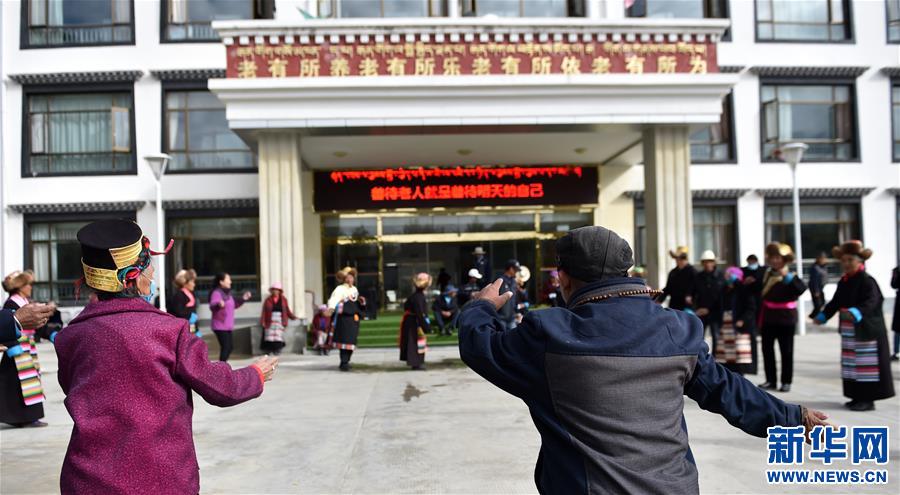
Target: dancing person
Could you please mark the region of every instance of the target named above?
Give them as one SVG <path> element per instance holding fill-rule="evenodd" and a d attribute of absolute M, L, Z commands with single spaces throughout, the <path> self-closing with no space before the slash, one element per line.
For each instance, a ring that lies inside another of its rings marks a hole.
<path fill-rule="evenodd" d="M 40 427 L 48 425 L 40 419 L 44 418 L 42 386 L 38 363 L 33 360 L 31 338 L 25 333 L 30 329 L 43 327 L 56 311 L 55 306 L 47 304 L 29 303 L 19 306 L 15 302 L 0 310 L 0 422 L 17 427 Z M 28 279 L 24 272 L 14 272 L 5 283 L 8 290 L 17 291 L 17 287 L 24 287 Z M 26 288 L 25 293 L 31 293 Z"/>
<path fill-rule="evenodd" d="M 711 335 L 712 342 L 711 351 L 714 357 L 716 354 L 720 329 L 722 324 L 723 312 L 723 299 L 724 280 L 716 266 L 716 254 L 710 250 L 706 250 L 701 255 L 702 270 L 695 275 L 692 296 L 692 300 L 695 313 L 701 320 L 704 326 L 704 332 L 708 329 Z"/>
<path fill-rule="evenodd" d="M 239 308 L 252 297 L 250 291 L 245 291 L 240 299 L 235 299 L 232 294 L 232 279 L 228 273 L 217 273 L 214 278 L 213 289 L 209 295 L 209 306 L 212 314 L 211 327 L 220 345 L 220 361 L 227 362 L 233 350 L 233 341 L 234 319 L 235 310 Z"/>
<path fill-rule="evenodd" d="M 340 354 L 340 361 L 339 370 L 346 372 L 352 368 L 350 361 L 357 344 L 360 326 L 360 320 L 365 314 L 366 299 L 359 295 L 355 282 L 357 275 L 357 269 L 350 267 L 346 267 L 336 274 L 339 285 L 334 289 L 328 302 L 329 311 L 334 320 L 334 330 L 333 347 L 338 349 Z"/>
<path fill-rule="evenodd" d="M 188 322 L 191 333 L 201 338 L 201 332 L 197 324 L 198 320 L 197 305 L 196 297 L 194 291 L 196 287 L 197 274 L 195 270 L 191 269 L 183 269 L 178 272 L 174 278 L 174 284 L 177 290 L 172 297 L 171 303 L 167 308 L 169 313 Z"/>
<path fill-rule="evenodd" d="M 900 360 L 900 267 L 895 267 L 892 272 L 891 287 L 896 290 L 896 296 L 894 302 L 894 306 L 892 319 L 893 341 L 893 353 L 891 356 L 891 361 L 896 361 Z"/>
<path fill-rule="evenodd" d="M 461 307 L 467 303 L 471 299 L 471 295 L 481 289 L 480 281 L 483 277 L 477 268 L 473 268 L 468 271 L 468 282 L 460 288 L 457 297 L 459 307 Z"/>
<path fill-rule="evenodd" d="M 198 493 L 201 487 L 192 431 L 193 391 L 213 406 L 228 407 L 258 397 L 275 370 L 277 359 L 265 357 L 244 368 L 233 370 L 227 364 L 209 362 L 207 345 L 189 332 L 187 321 L 159 311 L 149 303 L 155 292 L 154 269 L 150 259 L 155 253 L 137 223 L 125 220 L 107 220 L 90 223 L 76 234 L 81 247 L 85 283 L 97 292 L 99 301 L 90 304 L 55 338 L 60 386 L 66 395 L 65 404 L 74 424 L 60 479 L 62 494 L 147 493 Z"/>
<path fill-rule="evenodd" d="M 3 353 L 0 363 L 0 415 L 0 422 L 19 427 L 44 427 L 48 424 L 40 420 L 44 417 L 43 403 L 45 399 L 43 388 L 41 370 L 35 339 L 36 327 L 22 327 L 18 339 L 2 344 L 7 348 Z M 32 271 L 16 271 L 6 276 L 2 282 L 2 286 L 9 296 L 2 308 L 6 310 L 17 311 L 29 304 L 33 288 L 34 276 Z"/>
<path fill-rule="evenodd" d="M 810 269 L 809 282 L 808 286 L 812 300 L 812 310 L 809 315 L 809 318 L 813 318 L 820 313 L 825 304 L 824 288 L 828 280 L 828 276 L 826 266 L 827 260 L 827 256 L 823 251 L 817 257 Z"/>
<path fill-rule="evenodd" d="M 430 286 L 432 282 L 431 276 L 426 273 L 419 273 L 414 277 L 413 282 L 415 290 L 406 300 L 404 304 L 404 313 L 401 320 L 399 340 L 400 354 L 400 360 L 405 361 L 412 370 L 424 370 L 425 355 L 427 351 L 427 335 L 430 331 L 430 320 L 428 319 L 425 292 Z"/>
<path fill-rule="evenodd" d="M 757 373 L 757 366 L 756 357 L 753 351 L 756 345 L 755 329 L 756 325 L 756 299 L 751 287 L 742 283 L 744 275 L 742 268 L 732 266 L 727 269 L 725 275 L 725 290 L 723 300 L 724 308 L 722 324 L 719 333 L 719 340 L 717 350 L 715 354 L 716 361 L 732 371 L 741 375 Z"/>
<path fill-rule="evenodd" d="M 521 266 L 515 277 L 516 285 L 513 299 L 515 303 L 516 319 L 516 325 L 521 321 L 530 309 L 530 303 L 526 285 L 531 276 L 530 271 L 526 266 Z"/>
<path fill-rule="evenodd" d="M 742 281 L 743 285 L 747 286 L 755 299 L 757 316 L 757 320 L 762 310 L 762 294 L 763 280 L 768 267 L 760 265 L 758 257 L 754 254 L 750 254 L 746 259 L 747 265 L 742 268 L 744 277 Z"/>
<path fill-rule="evenodd" d="M 569 232 L 557 241 L 560 281 L 567 306 L 530 312 L 516 331 L 506 331 L 497 311 L 513 294 L 500 292 L 501 280 L 475 295 L 475 300 L 462 310 L 459 348 L 461 358 L 476 373 L 526 403 L 543 441 L 534 477 L 539 493 L 699 493 L 697 470 L 690 448 L 684 414 L 684 395 L 697 402 L 701 408 L 721 415 L 732 425 L 754 436 L 765 437 L 770 426 L 804 426 L 807 432 L 824 422 L 825 415 L 775 398 L 715 362 L 704 341 L 702 323 L 694 316 L 658 306 L 651 298 L 658 292 L 648 288 L 643 280 L 627 277 L 633 255 L 628 243 L 604 227 L 584 227 Z"/>
<path fill-rule="evenodd" d="M 283 285 L 279 282 L 274 282 L 270 288 L 270 294 L 263 304 L 260 321 L 263 331 L 263 337 L 261 343 L 261 350 L 267 354 L 279 355 L 285 346 L 284 333 L 289 321 L 299 319 L 292 312 L 286 298 L 283 293 Z"/>
<path fill-rule="evenodd" d="M 331 320 L 328 316 L 328 306 L 323 304 L 318 307 L 310 324 L 310 330 L 313 340 L 313 349 L 317 351 L 320 356 L 325 356 L 329 355 L 333 337 L 333 328 Z"/>
<path fill-rule="evenodd" d="M 659 303 L 664 303 L 668 297 L 669 303 L 668 307 L 672 309 L 683 310 L 692 308 L 692 295 L 694 291 L 694 285 L 697 272 L 695 268 L 688 262 L 688 248 L 685 246 L 679 246 L 673 251 L 669 251 L 670 256 L 675 260 L 676 266 L 669 272 L 666 284 L 662 291 L 662 293 L 657 299 Z"/>
<path fill-rule="evenodd" d="M 519 261 L 515 259 L 509 259 L 506 264 L 504 271 L 500 278 L 502 282 L 501 288 L 505 292 L 510 292 L 515 296 L 518 285 L 516 281 L 516 275 L 521 269 L 521 265 Z M 514 296 L 500 309 L 501 320 L 504 324 L 506 329 L 511 330 L 516 327 L 516 301 Z"/>
<path fill-rule="evenodd" d="M 815 318 L 816 323 L 821 325 L 840 312 L 839 330 L 841 335 L 841 372 L 844 396 L 851 400 L 844 405 L 852 411 L 870 411 L 875 409 L 875 401 L 893 397 L 894 389 L 890 363 L 890 353 L 883 311 L 883 297 L 877 282 L 865 269 L 865 262 L 873 255 L 872 250 L 865 248 L 861 241 L 853 240 L 834 247 L 832 251 L 834 257 L 840 260 L 844 273 L 831 300 Z"/>
<path fill-rule="evenodd" d="M 761 295 L 762 301 L 762 310 L 759 318 L 762 341 L 762 348 L 766 381 L 758 385 L 766 390 L 778 390 L 782 392 L 790 392 L 792 383 L 793 371 L 794 334 L 798 319 L 797 300 L 807 288 L 802 279 L 788 269 L 788 265 L 794 261 L 794 253 L 789 245 L 777 242 L 768 244 L 765 250 L 768 267 L 763 279 Z M 777 370 L 774 347 L 777 340 L 781 356 L 781 387 L 777 388 Z"/>
<path fill-rule="evenodd" d="M 432 307 L 435 319 L 436 327 L 436 331 L 441 335 L 453 335 L 453 328 L 457 328 L 458 324 L 459 307 L 457 299 L 457 289 L 452 284 L 448 284 L 439 296 L 435 298 Z"/>

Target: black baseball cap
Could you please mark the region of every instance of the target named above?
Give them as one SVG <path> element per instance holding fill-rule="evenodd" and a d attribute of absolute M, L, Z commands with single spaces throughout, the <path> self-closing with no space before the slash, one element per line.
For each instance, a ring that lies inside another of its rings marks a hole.
<path fill-rule="evenodd" d="M 521 265 L 519 261 L 515 259 L 509 259 L 505 265 L 505 269 L 514 268 L 515 268 L 517 272 L 521 270 Z"/>
<path fill-rule="evenodd" d="M 608 278 L 627 276 L 629 270 L 633 265 L 633 251 L 627 242 L 611 230 L 598 226 L 589 226 L 572 230 L 556 242 L 558 268 L 572 277 L 585 282 L 593 282 Z"/>

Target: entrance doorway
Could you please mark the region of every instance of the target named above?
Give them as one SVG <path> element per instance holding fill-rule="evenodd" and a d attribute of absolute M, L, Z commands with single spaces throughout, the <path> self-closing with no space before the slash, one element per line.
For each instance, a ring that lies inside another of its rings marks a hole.
<path fill-rule="evenodd" d="M 450 283 L 458 287 L 468 282 L 468 270 L 474 267 L 475 258 L 472 253 L 479 245 L 486 251 L 491 270 L 490 279 L 494 281 L 502 272 L 508 259 L 516 259 L 534 273 L 536 254 L 535 239 L 512 240 L 476 242 L 435 242 L 383 243 L 385 307 L 389 309 L 400 307 L 413 290 L 411 281 L 417 272 L 428 272 L 434 279 L 431 296 L 438 292 L 437 279 L 442 269 L 451 276 Z M 528 282 L 530 296 L 534 292 L 531 288 L 534 283 L 533 279 Z"/>

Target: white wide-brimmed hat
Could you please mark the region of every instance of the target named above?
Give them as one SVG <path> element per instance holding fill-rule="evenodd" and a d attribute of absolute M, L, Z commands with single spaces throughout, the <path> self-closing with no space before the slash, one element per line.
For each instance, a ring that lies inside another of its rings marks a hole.
<path fill-rule="evenodd" d="M 717 261 L 717 258 L 715 253 L 711 250 L 706 250 L 701 254 L 700 261 Z"/>

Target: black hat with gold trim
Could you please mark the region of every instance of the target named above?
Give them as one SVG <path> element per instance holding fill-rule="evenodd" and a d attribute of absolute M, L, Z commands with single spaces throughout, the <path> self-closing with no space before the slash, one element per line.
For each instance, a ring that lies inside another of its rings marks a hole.
<path fill-rule="evenodd" d="M 141 272 L 149 266 L 153 255 L 164 254 L 172 247 L 172 240 L 163 253 L 150 250 L 149 239 L 143 235 L 141 228 L 135 222 L 127 220 L 103 220 L 90 223 L 78 231 L 77 238 L 82 248 L 82 261 L 85 283 L 95 290 L 117 294 L 134 285 Z"/>

